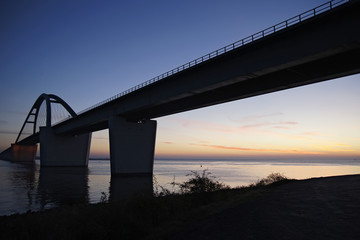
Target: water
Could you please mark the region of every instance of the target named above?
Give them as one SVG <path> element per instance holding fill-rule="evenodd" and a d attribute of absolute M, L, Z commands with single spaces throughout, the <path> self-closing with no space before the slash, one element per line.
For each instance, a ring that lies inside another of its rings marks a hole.
<path fill-rule="evenodd" d="M 117 199 L 126 197 L 137 191 L 152 190 L 152 176 L 120 178 L 110 176 L 110 161 L 92 160 L 87 168 L 41 168 L 38 161 L 33 165 L 26 165 L 0 161 L 0 215 L 6 215 L 30 211 L 38 211 L 64 205 L 70 205 L 76 203 L 95 203 L 100 202 L 101 198 L 112 198 Z M 209 161 L 201 160 L 155 160 L 154 167 L 154 174 L 159 185 L 172 189 L 171 181 L 181 182 L 187 179 L 190 171 L 200 171 L 207 169 L 222 182 L 233 187 L 247 185 L 272 173 L 281 173 L 290 178 L 302 179 L 316 177 L 352 174 L 360 174 L 360 160 L 335 160 L 327 161 L 285 160 L 281 161 L 267 160 L 248 161 L 244 160 L 230 161 L 213 160 Z"/>

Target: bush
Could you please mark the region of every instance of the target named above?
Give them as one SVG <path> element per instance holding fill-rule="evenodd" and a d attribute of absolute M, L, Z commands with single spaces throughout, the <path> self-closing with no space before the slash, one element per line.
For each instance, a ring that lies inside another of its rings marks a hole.
<path fill-rule="evenodd" d="M 275 183 L 284 181 L 289 180 L 287 177 L 280 173 L 271 173 L 266 177 L 260 180 L 259 180 L 255 183 L 250 185 L 250 186 L 255 187 L 266 186 Z"/>
<path fill-rule="evenodd" d="M 210 172 L 209 173 L 207 169 L 203 170 L 201 174 L 199 172 L 195 171 L 190 171 L 192 172 L 186 176 L 192 176 L 191 178 L 184 182 L 178 185 L 181 193 L 198 193 L 211 192 L 223 189 L 229 189 L 229 186 L 226 185 L 220 182 L 213 176 L 211 176 L 211 172 Z"/>

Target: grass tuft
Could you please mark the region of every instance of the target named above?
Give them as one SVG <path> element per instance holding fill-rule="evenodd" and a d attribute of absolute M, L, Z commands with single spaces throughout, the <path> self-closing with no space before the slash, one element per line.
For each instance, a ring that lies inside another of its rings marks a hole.
<path fill-rule="evenodd" d="M 262 187 L 270 185 L 277 184 L 283 182 L 289 181 L 291 179 L 289 179 L 284 175 L 280 173 L 271 173 L 266 177 L 255 182 L 256 183 L 250 184 L 250 187 Z"/>

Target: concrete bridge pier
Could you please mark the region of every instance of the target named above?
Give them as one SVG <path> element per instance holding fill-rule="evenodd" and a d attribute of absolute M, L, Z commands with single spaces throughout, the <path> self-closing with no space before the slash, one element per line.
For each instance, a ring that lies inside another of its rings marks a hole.
<path fill-rule="evenodd" d="M 153 171 L 154 154 L 157 122 L 153 120 L 149 120 L 142 122 L 129 122 L 118 116 L 114 116 L 109 119 L 110 158 L 111 164 L 111 174 L 114 175 L 137 174 L 152 174 Z"/>
<path fill-rule="evenodd" d="M 31 145 L 11 144 L 11 147 L 9 148 L 5 151 L 0 154 L 0 159 L 5 160 L 12 161 L 10 162 L 27 163 L 34 163 L 36 155 L 37 149 L 37 144 Z"/>
<path fill-rule="evenodd" d="M 88 166 L 89 153 L 91 140 L 91 133 L 81 135 L 71 136 L 56 135 L 51 127 L 40 127 L 40 165 L 53 167 L 54 166 L 62 167 L 77 166 Z"/>
<path fill-rule="evenodd" d="M 34 162 L 35 160 L 37 149 L 37 144 L 33 145 L 26 145 L 12 144 L 11 149 L 12 149 L 13 157 L 13 162 Z"/>

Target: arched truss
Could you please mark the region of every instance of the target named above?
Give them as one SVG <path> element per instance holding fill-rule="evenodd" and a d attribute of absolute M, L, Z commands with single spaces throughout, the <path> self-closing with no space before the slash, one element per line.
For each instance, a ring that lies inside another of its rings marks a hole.
<path fill-rule="evenodd" d="M 43 102 L 45 101 L 46 105 L 46 127 L 51 127 L 52 122 L 51 121 L 51 103 L 56 103 L 60 104 L 67 110 L 69 114 L 73 117 L 77 116 L 77 115 L 73 110 L 64 100 L 57 96 L 52 94 L 41 94 L 35 102 L 30 111 L 23 125 L 15 142 L 16 143 L 17 143 L 23 131 L 26 124 L 33 124 L 33 134 L 37 133 L 36 132 L 36 129 L 40 108 Z"/>

